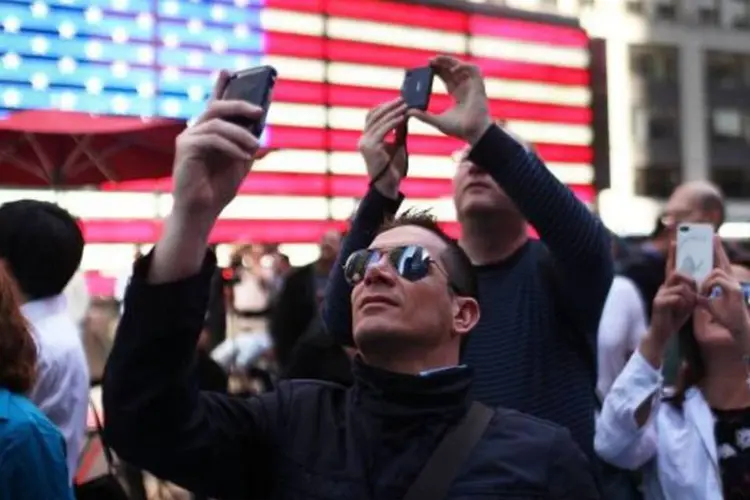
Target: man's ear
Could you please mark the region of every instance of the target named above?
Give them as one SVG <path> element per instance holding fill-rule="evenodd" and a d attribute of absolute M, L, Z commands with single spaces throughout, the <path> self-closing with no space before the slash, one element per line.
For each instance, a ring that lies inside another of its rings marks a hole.
<path fill-rule="evenodd" d="M 474 298 L 468 297 L 460 297 L 458 296 L 454 298 L 453 311 L 453 329 L 456 334 L 462 336 L 468 334 L 474 327 L 477 323 L 480 317 L 480 309 L 478 303 Z"/>

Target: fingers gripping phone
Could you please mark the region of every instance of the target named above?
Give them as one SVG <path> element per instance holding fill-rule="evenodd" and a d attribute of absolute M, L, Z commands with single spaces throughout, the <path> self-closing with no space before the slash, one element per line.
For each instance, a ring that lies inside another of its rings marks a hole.
<path fill-rule="evenodd" d="M 425 111 L 428 107 L 431 95 L 434 77 L 434 73 L 432 67 L 426 66 L 407 70 L 404 79 L 401 89 L 401 95 L 408 108 Z"/>
<path fill-rule="evenodd" d="M 231 75 L 222 95 L 223 100 L 242 100 L 259 107 L 264 111 L 260 120 L 253 120 L 239 116 L 230 118 L 230 121 L 249 130 L 256 137 L 260 137 L 264 129 L 267 115 L 271 102 L 272 91 L 276 81 L 277 75 L 276 69 L 271 66 L 261 66 L 237 72 Z"/>
<path fill-rule="evenodd" d="M 708 275 L 714 266 L 714 246 L 713 242 L 714 232 L 713 226 L 709 224 L 682 223 L 677 227 L 675 263 L 676 269 L 683 274 L 692 277 L 699 285 Z"/>

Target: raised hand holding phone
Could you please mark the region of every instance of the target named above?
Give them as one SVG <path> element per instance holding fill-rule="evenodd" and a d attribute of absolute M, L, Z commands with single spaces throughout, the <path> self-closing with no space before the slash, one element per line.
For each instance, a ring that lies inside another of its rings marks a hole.
<path fill-rule="evenodd" d="M 748 313 L 748 306 L 744 291 L 740 282 L 734 276 L 730 261 L 718 236 L 713 237 L 713 248 L 715 265 L 701 285 L 700 296 L 697 304 L 710 312 L 714 320 L 728 330 L 736 339 L 747 340 L 750 336 L 750 317 Z"/>
<path fill-rule="evenodd" d="M 262 108 L 244 101 L 220 99 L 231 75 L 223 70 L 219 76 L 206 109 L 193 126 L 186 129 L 177 137 L 173 173 L 173 206 L 154 251 L 149 273 L 149 282 L 162 283 L 179 280 L 195 274 L 200 270 L 205 257 L 210 232 L 221 212 L 236 195 L 241 184 L 253 164 L 255 155 L 259 147 L 259 139 L 246 128 L 231 121 L 233 117 L 239 117 L 250 122 L 260 120 L 265 112 Z"/>
<path fill-rule="evenodd" d="M 489 109 L 489 104 L 485 89 L 482 75 L 478 66 L 461 61 L 451 56 L 442 55 L 430 59 L 430 66 L 438 77 L 442 80 L 454 103 L 452 107 L 440 114 L 436 114 L 418 109 L 409 109 L 408 114 L 436 128 L 445 134 L 461 139 L 471 144 L 475 144 L 493 123 Z"/>
<path fill-rule="evenodd" d="M 223 70 L 215 84 L 213 92 L 205 110 L 192 127 L 188 128 L 177 137 L 173 175 L 174 211 L 189 213 L 193 216 L 204 215 L 213 221 L 236 194 L 238 188 L 252 165 L 255 154 L 259 147 L 259 140 L 250 130 L 233 122 L 234 116 L 249 121 L 258 121 L 265 112 L 259 106 L 240 100 L 224 100 L 220 98 L 230 78 L 230 74 Z"/>
<path fill-rule="evenodd" d="M 653 309 L 650 327 L 639 348 L 642 355 L 656 368 L 661 366 L 664 350 L 670 337 L 676 334 L 690 318 L 697 304 L 697 287 L 694 279 L 680 272 L 675 269 L 676 253 L 676 244 L 672 242 L 669 249 L 666 266 L 666 278 L 656 295 L 653 302 Z"/>
<path fill-rule="evenodd" d="M 372 109 L 367 116 L 363 133 L 358 142 L 358 148 L 365 162 L 368 174 L 374 187 L 384 196 L 396 200 L 398 196 L 400 182 L 406 174 L 407 156 L 405 148 L 406 132 L 406 114 L 407 106 L 403 99 L 399 98 L 380 105 Z M 387 141 L 388 135 L 395 130 L 395 137 L 393 141 Z"/>

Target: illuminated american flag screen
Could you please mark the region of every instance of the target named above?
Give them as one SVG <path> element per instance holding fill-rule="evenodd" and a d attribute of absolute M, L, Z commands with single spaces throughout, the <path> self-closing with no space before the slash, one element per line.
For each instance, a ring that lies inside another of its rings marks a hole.
<path fill-rule="evenodd" d="M 429 7 L 367 0 L 243 0 L 210 2 L 195 0 L 56 0 L 52 1 L 0 1 L 2 64 L 0 68 L 0 104 L 5 113 L 20 108 L 56 108 L 102 113 L 190 118 L 201 112 L 216 71 L 270 64 L 278 68 L 279 76 L 264 142 L 279 150 L 261 161 L 243 186 L 241 195 L 227 208 L 212 237 L 218 242 L 245 240 L 311 245 L 327 228 L 344 226 L 367 186 L 364 165 L 355 148 L 368 108 L 396 96 L 405 68 L 419 66 L 435 53 L 451 53 L 474 59 L 483 67 L 494 116 L 506 119 L 510 129 L 532 143 L 551 168 L 585 202 L 593 201 L 593 181 L 588 39 L 583 31 L 571 26 L 473 14 Z M 84 191 L 66 193 L 56 198 L 84 220 L 90 255 L 102 255 L 97 261 L 110 261 L 113 248 L 132 255 L 132 243 L 156 241 L 160 218 L 171 208 L 168 179 L 103 186 L 108 192 Z M 460 145 L 417 122 L 410 127 L 410 176 L 403 187 L 409 206 L 431 207 L 452 233 L 457 234 L 450 182 L 454 169 L 450 156 Z M 438 111 L 450 103 L 441 85 L 436 85 L 431 106 Z M 2 199 L 18 196 L 5 190 Z"/>

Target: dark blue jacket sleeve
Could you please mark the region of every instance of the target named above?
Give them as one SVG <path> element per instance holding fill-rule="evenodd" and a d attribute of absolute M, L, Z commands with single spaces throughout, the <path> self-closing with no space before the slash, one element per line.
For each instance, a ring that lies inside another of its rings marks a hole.
<path fill-rule="evenodd" d="M 567 430 L 560 430 L 549 454 L 550 462 L 548 473 L 549 500 L 600 500 L 601 495 L 594 477 L 593 469 L 589 461 L 573 440 Z"/>
<path fill-rule="evenodd" d="M 274 393 L 255 398 L 243 399 L 198 390 L 195 373 L 195 357 L 197 340 L 204 323 L 215 259 L 212 254 L 207 254 L 202 270 L 197 275 L 177 282 L 155 285 L 147 283 L 150 255 L 138 261 L 125 297 L 125 307 L 106 368 L 103 383 L 103 398 L 105 419 L 105 441 L 126 461 L 198 494 L 221 498 L 247 498 L 266 497 L 272 472 L 278 401 Z"/>
<path fill-rule="evenodd" d="M 382 195 L 375 189 L 371 187 L 360 203 L 349 231 L 343 242 L 339 255 L 329 277 L 322 309 L 323 317 L 327 331 L 334 336 L 339 343 L 349 346 L 353 345 L 352 330 L 352 319 L 350 299 L 351 289 L 344 276 L 343 265 L 351 254 L 356 251 L 368 247 L 373 240 L 379 228 L 387 218 L 394 216 L 403 200 L 401 193 L 396 201 Z"/>
<path fill-rule="evenodd" d="M 486 169 L 512 200 L 526 219 L 536 230 L 554 257 L 557 269 L 560 274 L 561 298 L 567 312 L 578 324 L 580 330 L 596 335 L 601 312 L 613 278 L 613 264 L 609 234 L 603 225 L 575 195 L 551 173 L 538 157 L 497 126 L 491 126 L 472 150 L 469 158 L 476 164 Z"/>

